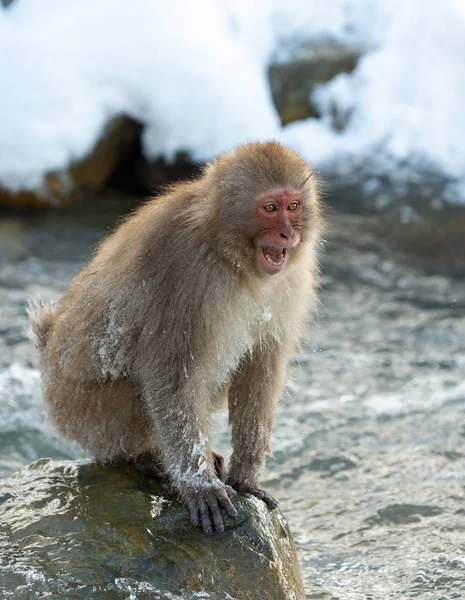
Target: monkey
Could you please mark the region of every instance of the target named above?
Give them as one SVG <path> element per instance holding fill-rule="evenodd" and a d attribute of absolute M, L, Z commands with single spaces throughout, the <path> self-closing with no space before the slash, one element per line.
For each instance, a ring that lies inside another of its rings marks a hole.
<path fill-rule="evenodd" d="M 241 144 L 208 164 L 198 178 L 169 186 L 164 192 L 143 204 L 102 241 L 89 263 L 75 276 L 61 300 L 54 306 L 37 301 L 29 311 L 31 339 L 39 351 L 43 392 L 53 423 L 61 434 L 79 444 L 101 463 L 131 463 L 148 475 L 167 478 L 189 510 L 191 522 L 208 533 L 225 531 L 221 509 L 233 518 L 238 515 L 231 498 L 237 493 L 253 494 L 273 510 L 278 504 L 258 482 L 265 454 L 271 454 L 270 437 L 276 405 L 283 389 L 288 361 L 297 348 L 316 297 L 318 278 L 318 252 L 322 220 L 319 185 L 305 160 L 291 149 L 273 141 Z M 210 447 L 209 430 L 211 413 L 228 403 L 232 451 L 227 471 L 223 456 Z"/>

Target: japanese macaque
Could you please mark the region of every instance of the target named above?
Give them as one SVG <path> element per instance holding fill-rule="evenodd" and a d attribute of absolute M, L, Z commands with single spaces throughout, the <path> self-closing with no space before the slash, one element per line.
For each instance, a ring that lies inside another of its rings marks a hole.
<path fill-rule="evenodd" d="M 40 352 L 44 394 L 54 423 L 63 435 L 77 442 L 101 462 L 130 462 L 147 474 L 166 476 L 189 508 L 191 520 L 208 532 L 224 530 L 220 507 L 231 517 L 238 515 L 230 498 L 237 492 L 253 494 L 273 509 L 278 504 L 258 483 L 264 454 L 270 452 L 269 442 L 276 404 L 282 390 L 287 363 L 304 331 L 307 314 L 315 300 L 320 213 L 317 183 L 307 164 L 297 153 L 274 142 L 242 144 L 209 165 L 199 179 L 175 185 L 137 210 L 103 241 L 90 263 L 74 278 L 66 294 L 55 307 L 37 302 L 30 311 L 31 337 Z M 226 471 L 223 457 L 211 448 L 208 431 L 211 412 L 220 407 L 224 398 L 228 402 L 233 451 Z"/>

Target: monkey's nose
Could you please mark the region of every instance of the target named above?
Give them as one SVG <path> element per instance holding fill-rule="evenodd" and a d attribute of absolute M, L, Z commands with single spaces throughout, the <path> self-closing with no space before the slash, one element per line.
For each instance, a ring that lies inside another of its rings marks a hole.
<path fill-rule="evenodd" d="M 289 219 L 286 215 L 280 215 L 278 222 L 278 227 L 279 237 L 287 242 L 291 242 L 295 236 L 295 232 Z"/>
<path fill-rule="evenodd" d="M 293 230 L 289 232 L 287 231 L 280 231 L 279 235 L 281 239 L 285 241 L 288 245 L 292 245 L 297 241 L 297 237 L 295 232 Z"/>

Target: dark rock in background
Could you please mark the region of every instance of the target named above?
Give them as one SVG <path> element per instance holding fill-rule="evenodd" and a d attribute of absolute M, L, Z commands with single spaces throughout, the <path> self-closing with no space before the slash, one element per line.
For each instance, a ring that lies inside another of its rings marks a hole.
<path fill-rule="evenodd" d="M 274 102 L 283 125 L 299 120 L 320 116 L 318 109 L 312 102 L 311 96 L 313 91 L 318 84 L 327 82 L 340 73 L 351 73 L 365 50 L 356 46 L 347 46 L 328 41 L 319 43 L 308 43 L 295 48 L 287 54 L 284 60 L 275 60 L 269 67 L 268 74 Z M 343 130 L 350 115 L 341 114 L 335 109 L 333 115 L 333 125 L 336 130 Z"/>
<path fill-rule="evenodd" d="M 15 192 L 0 186 L 0 207 L 18 210 L 40 208 L 61 208 L 81 202 L 83 198 L 92 197 L 96 203 L 110 193 L 115 193 L 141 197 L 150 196 L 164 186 L 171 182 L 186 179 L 199 173 L 201 166 L 193 162 L 187 153 L 180 150 L 173 161 L 169 162 L 162 158 L 149 162 L 143 155 L 141 140 L 143 125 L 137 121 L 125 115 L 120 115 L 109 122 L 91 152 L 81 160 L 73 162 L 65 171 L 46 173 L 42 186 L 37 189 L 26 189 Z"/>
<path fill-rule="evenodd" d="M 40 189 L 26 190 L 15 192 L 0 187 L 0 204 L 17 208 L 28 207 L 41 207 L 60 206 L 76 200 L 80 193 L 103 189 L 117 166 L 125 157 L 139 138 L 142 127 L 140 123 L 125 115 L 121 115 L 109 121 L 94 147 L 86 157 L 72 163 L 67 170 L 58 172 L 51 172 L 46 175 Z"/>

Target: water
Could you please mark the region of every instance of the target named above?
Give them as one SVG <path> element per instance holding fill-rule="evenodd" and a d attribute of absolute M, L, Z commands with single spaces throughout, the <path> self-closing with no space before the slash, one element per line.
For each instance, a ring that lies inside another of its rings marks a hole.
<path fill-rule="evenodd" d="M 411 259 L 384 245 L 361 218 L 335 215 L 330 223 L 319 311 L 302 353 L 291 363 L 285 396 L 280 403 L 272 438 L 273 459 L 268 460 L 263 482 L 278 500 L 295 536 L 308 599 L 377 600 L 412 598 L 439 600 L 465 597 L 465 281 L 438 274 L 427 275 L 416 269 Z M 75 271 L 84 264 L 103 230 L 64 216 L 53 216 L 19 221 L 10 227 L 21 232 L 21 244 L 0 259 L 0 477 L 5 477 L 24 464 L 44 456 L 60 458 L 83 456 L 78 449 L 54 438 L 46 423 L 34 353 L 25 336 L 27 299 L 32 295 L 58 299 Z M 213 435 L 217 448 L 229 452 L 229 436 L 225 415 L 219 415 Z M 112 589 L 121 589 L 121 598 L 145 598 L 144 583 L 117 581 Z M 50 584 L 29 572 L 25 590 L 55 593 Z"/>

